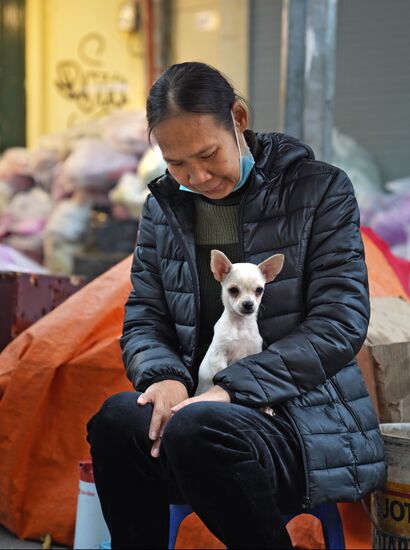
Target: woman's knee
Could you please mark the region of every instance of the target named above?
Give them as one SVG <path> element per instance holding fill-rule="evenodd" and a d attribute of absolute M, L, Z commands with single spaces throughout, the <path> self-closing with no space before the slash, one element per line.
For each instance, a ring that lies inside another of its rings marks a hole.
<path fill-rule="evenodd" d="M 223 441 L 224 435 L 223 431 L 219 429 L 217 420 L 218 412 L 218 407 L 215 407 L 215 403 L 205 402 L 199 402 L 188 405 L 176 413 L 167 423 L 162 437 L 161 446 L 168 457 L 177 459 L 179 457 L 190 462 L 195 459 L 195 456 L 202 458 L 210 452 L 217 448 L 219 444 Z"/>
<path fill-rule="evenodd" d="M 87 424 L 87 430 L 88 434 L 87 439 L 93 449 L 108 445 L 124 443 L 130 437 L 141 437 L 148 436 L 148 430 L 151 414 L 151 407 L 149 404 L 142 407 L 137 404 L 137 399 L 140 394 L 136 392 L 123 392 L 109 397 L 103 404 L 98 412 L 91 418 Z"/>

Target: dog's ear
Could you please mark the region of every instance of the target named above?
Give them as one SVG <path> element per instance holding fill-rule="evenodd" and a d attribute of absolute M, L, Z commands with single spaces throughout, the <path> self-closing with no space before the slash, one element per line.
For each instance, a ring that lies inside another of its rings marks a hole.
<path fill-rule="evenodd" d="M 210 264 L 212 272 L 215 278 L 218 282 L 222 283 L 225 278 L 232 268 L 232 264 L 225 254 L 218 250 L 214 249 L 211 252 L 211 262 Z"/>
<path fill-rule="evenodd" d="M 278 274 L 279 274 L 283 267 L 284 261 L 284 254 L 277 254 L 268 258 L 258 265 L 258 267 L 262 273 L 267 283 L 273 281 Z"/>

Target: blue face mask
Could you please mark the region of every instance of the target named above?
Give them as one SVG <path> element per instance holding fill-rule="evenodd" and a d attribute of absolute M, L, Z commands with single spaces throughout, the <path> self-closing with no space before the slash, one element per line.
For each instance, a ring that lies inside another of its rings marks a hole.
<path fill-rule="evenodd" d="M 231 111 L 236 139 L 240 157 L 239 156 L 240 166 L 240 177 L 238 181 L 234 187 L 232 191 L 233 192 L 241 188 L 246 182 L 249 176 L 251 171 L 255 164 L 254 158 L 247 144 L 243 132 L 242 134 L 242 138 L 244 142 L 245 153 L 242 155 L 239 143 L 239 140 L 236 128 L 236 126 L 232 111 Z"/>
<path fill-rule="evenodd" d="M 242 133 L 242 138 L 244 142 L 245 149 L 245 153 L 243 155 L 240 148 L 238 135 L 235 122 L 232 111 L 231 110 L 231 114 L 233 122 L 235 135 L 239 154 L 240 172 L 240 176 L 238 181 L 235 185 L 231 192 L 233 192 L 241 188 L 246 182 L 255 163 L 253 156 L 247 144 L 243 134 Z M 179 189 L 181 190 L 199 194 L 201 194 L 188 188 L 180 184 Z"/>

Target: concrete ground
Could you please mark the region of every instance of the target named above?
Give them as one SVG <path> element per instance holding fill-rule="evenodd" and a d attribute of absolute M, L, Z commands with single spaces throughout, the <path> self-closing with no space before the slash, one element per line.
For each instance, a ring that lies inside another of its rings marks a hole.
<path fill-rule="evenodd" d="M 0 526 L 0 549 L 3 550 L 25 549 L 29 550 L 32 549 L 42 549 L 42 544 L 41 542 L 21 540 L 11 533 L 4 528 Z M 67 547 L 52 544 L 52 549 L 62 549 Z"/>

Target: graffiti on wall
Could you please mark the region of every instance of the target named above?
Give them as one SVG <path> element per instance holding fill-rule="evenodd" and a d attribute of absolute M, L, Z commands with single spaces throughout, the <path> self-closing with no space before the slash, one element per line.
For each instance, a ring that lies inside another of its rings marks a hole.
<path fill-rule="evenodd" d="M 106 49 L 106 43 L 104 37 L 97 33 L 87 33 L 78 43 L 78 60 L 64 59 L 57 63 L 55 85 L 59 93 L 76 107 L 77 111 L 69 115 L 68 126 L 75 124 L 79 112 L 91 118 L 95 118 L 121 108 L 129 101 L 128 93 L 129 85 L 127 79 L 116 71 L 110 72 L 104 68 L 103 55 Z"/>

